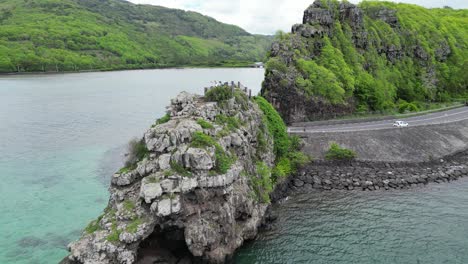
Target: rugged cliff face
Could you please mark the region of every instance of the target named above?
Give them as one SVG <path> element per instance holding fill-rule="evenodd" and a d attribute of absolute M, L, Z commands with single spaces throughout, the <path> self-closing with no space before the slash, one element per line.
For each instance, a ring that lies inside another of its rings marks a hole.
<path fill-rule="evenodd" d="M 467 78 L 464 70 L 468 56 L 467 46 L 468 42 L 466 23 L 467 10 L 437 9 L 427 9 L 413 5 L 366 1 L 357 6 L 347 2 L 339 2 L 335 0 L 318 0 L 305 10 L 302 24 L 293 25 L 291 34 L 280 33 L 271 49 L 262 91 L 262 95 L 275 106 L 287 123 L 328 118 L 358 111 L 375 111 L 393 109 L 397 104 L 412 103 L 417 107 L 421 102 L 434 101 L 443 101 L 468 93 Z"/>
<path fill-rule="evenodd" d="M 236 89 L 231 99 L 218 99 L 214 103 L 200 96 L 184 93 L 173 99 L 168 109 L 168 114 L 145 133 L 144 138 L 136 147 L 141 155 L 138 161 L 130 164 L 112 177 L 109 203 L 103 214 L 89 225 L 79 240 L 70 244 L 70 255 L 63 262 L 68 263 L 190 263 L 198 261 L 220 263 L 246 240 L 254 238 L 260 225 L 269 201 L 267 184 L 271 185 L 269 167 L 273 166 L 275 158 L 272 138 L 263 122 L 263 114 L 256 103 L 248 99 L 242 91 Z"/>

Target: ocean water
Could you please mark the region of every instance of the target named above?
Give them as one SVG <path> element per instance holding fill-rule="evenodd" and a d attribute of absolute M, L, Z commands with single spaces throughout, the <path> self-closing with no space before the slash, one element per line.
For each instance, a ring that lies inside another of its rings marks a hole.
<path fill-rule="evenodd" d="M 234 257 L 234 263 L 254 264 L 258 263 L 287 264 L 291 263 L 346 264 L 468 264 L 468 179 L 462 179 L 456 182 L 440 184 L 431 184 L 425 187 L 411 190 L 361 192 L 332 191 L 326 192 L 314 192 L 292 196 L 285 202 L 274 207 L 274 211 L 279 217 L 270 230 L 261 232 L 257 240 L 246 244 Z"/>
<path fill-rule="evenodd" d="M 67 254 L 66 245 L 79 237 L 82 228 L 102 211 L 107 203 L 110 176 L 121 166 L 126 144 L 133 137 L 141 137 L 147 128 L 159 117 L 163 115 L 169 100 L 183 90 L 200 93 L 214 80 L 229 81 L 240 81 L 253 90 L 255 94 L 259 92 L 264 73 L 263 69 L 169 69 L 165 70 L 150 70 L 71 74 L 7 76 L 0 76 L 0 264 L 21 263 L 56 263 Z"/>
<path fill-rule="evenodd" d="M 91 220 L 98 216 L 107 203 L 110 175 L 121 166 L 126 143 L 134 137 L 140 136 L 163 112 L 170 99 L 183 90 L 200 93 L 213 80 L 240 80 L 258 93 L 263 77 L 263 69 L 185 69 L 181 70 L 156 70 L 47 75 L 0 76 L 0 264 L 56 263 L 67 254 L 66 244 L 79 237 L 81 229 Z M 234 264 L 269 263 L 365 264 L 384 263 L 411 264 L 468 263 L 468 178 L 448 184 L 433 184 L 419 189 L 384 192 L 314 192 L 292 196 L 283 203 L 273 207 L 279 217 L 270 230 L 261 232 L 256 241 L 246 243 L 234 257 Z"/>

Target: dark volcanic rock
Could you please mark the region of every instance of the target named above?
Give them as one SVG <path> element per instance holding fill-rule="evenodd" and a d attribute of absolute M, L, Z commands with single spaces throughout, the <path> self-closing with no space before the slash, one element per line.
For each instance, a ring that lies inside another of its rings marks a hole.
<path fill-rule="evenodd" d="M 299 175 L 313 173 L 318 174 L 313 177 L 313 188 L 325 190 L 352 190 L 371 191 L 397 189 L 403 189 L 419 187 L 429 183 L 440 183 L 453 181 L 459 178 L 468 176 L 468 151 L 455 154 L 446 158 L 448 160 L 443 162 L 404 163 L 396 162 L 391 164 L 379 162 L 361 162 L 357 161 L 349 163 L 345 163 L 329 161 L 317 161 L 301 169 L 296 176 L 291 176 L 291 181 L 297 182 Z M 309 190 L 309 186 L 298 184 L 294 184 L 294 191 Z"/>
<path fill-rule="evenodd" d="M 399 25 L 399 23 L 398 18 L 396 14 L 396 10 L 391 9 L 387 8 L 382 8 L 378 10 L 376 11 L 378 12 L 371 12 L 370 15 L 371 18 L 378 19 L 383 21 L 390 25 L 392 27 L 398 27 Z"/>
<path fill-rule="evenodd" d="M 420 76 L 415 77 L 429 90 L 437 90 L 438 75 L 432 59 L 445 63 L 452 52 L 448 40 L 441 37 L 439 47 L 427 47 L 421 44 L 413 30 L 404 27 L 400 23 L 396 8 L 391 8 L 384 5 L 362 5 L 362 8 L 348 2 L 342 2 L 322 0 L 317 0 L 304 11 L 302 24 L 296 24 L 292 26 L 292 34 L 282 36 L 272 46 L 270 54 L 271 63 L 267 64 L 267 69 L 261 92 L 262 96 L 272 103 L 287 123 L 314 121 L 333 118 L 353 113 L 358 105 L 371 108 L 375 108 L 372 103 L 366 105 L 359 101 L 361 95 L 359 89 L 360 81 L 356 73 L 352 84 L 344 80 L 336 70 L 336 66 L 327 65 L 324 61 L 333 61 L 334 58 L 320 58 L 324 46 L 330 41 L 334 47 L 342 52 L 344 60 L 349 67 L 355 63 L 350 60 L 357 60 L 357 56 L 363 55 L 362 62 L 357 63 L 376 80 L 380 78 L 376 74 L 378 66 L 375 57 L 380 56 L 386 58 L 388 67 L 401 61 L 410 60 L 421 69 Z M 316 76 L 301 67 L 297 60 L 302 59 L 307 60 L 315 60 L 319 65 L 324 67 L 335 75 L 346 92 L 338 102 L 334 101 L 324 92 L 319 92 L 323 85 L 314 81 L 322 76 Z M 394 84 L 398 89 L 400 84 Z"/>

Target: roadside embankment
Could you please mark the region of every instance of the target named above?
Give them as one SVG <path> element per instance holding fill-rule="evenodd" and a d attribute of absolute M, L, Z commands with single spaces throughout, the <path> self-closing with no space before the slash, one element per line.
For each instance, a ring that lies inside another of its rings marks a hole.
<path fill-rule="evenodd" d="M 317 159 L 322 160 L 332 141 L 346 148 L 354 150 L 357 154 L 357 159 L 361 161 L 407 162 L 422 162 L 429 161 L 454 154 L 468 149 L 468 120 L 465 120 L 456 122 L 403 128 L 394 128 L 375 130 L 319 133 L 307 133 L 297 134 L 303 139 L 304 143 L 303 151 Z"/>

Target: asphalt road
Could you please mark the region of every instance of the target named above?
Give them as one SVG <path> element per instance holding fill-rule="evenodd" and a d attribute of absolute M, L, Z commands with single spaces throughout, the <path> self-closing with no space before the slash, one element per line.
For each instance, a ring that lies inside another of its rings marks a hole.
<path fill-rule="evenodd" d="M 345 132 L 358 131 L 375 130 L 393 128 L 393 127 L 393 123 L 398 120 L 405 121 L 411 126 L 419 126 L 433 124 L 440 124 L 465 120 L 468 119 L 468 106 L 435 113 L 398 119 L 383 120 L 377 121 L 365 121 L 357 123 L 339 124 L 324 124 L 316 125 L 312 122 L 307 124 L 306 126 L 298 127 L 289 127 L 288 130 L 291 133 L 309 133 L 332 132 Z M 405 129 L 403 128 L 394 128 L 395 129 Z"/>

